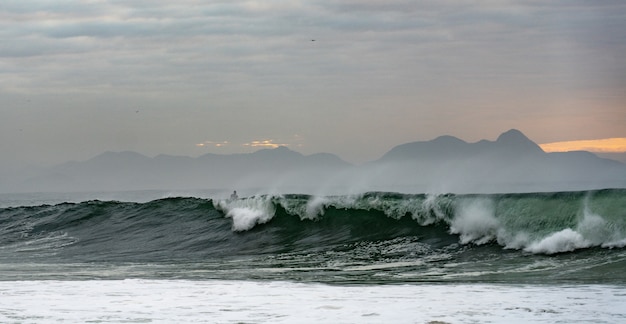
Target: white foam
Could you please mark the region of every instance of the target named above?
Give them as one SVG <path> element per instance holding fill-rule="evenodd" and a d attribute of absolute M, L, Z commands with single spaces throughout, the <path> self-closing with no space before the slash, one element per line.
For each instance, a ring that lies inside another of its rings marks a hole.
<path fill-rule="evenodd" d="M 227 217 L 231 218 L 233 222 L 232 230 L 236 231 L 247 231 L 253 228 L 258 224 L 266 223 L 274 217 L 275 213 L 275 209 L 270 197 L 260 196 L 262 197 L 253 197 L 231 201 L 229 200 L 222 200 L 214 201 L 215 208 L 224 211 Z"/>
<path fill-rule="evenodd" d="M 582 235 L 596 246 L 612 245 L 626 239 L 619 229 L 620 227 L 612 223 L 605 220 L 602 216 L 592 212 L 588 205 L 588 201 L 585 201 L 585 207 L 583 213 L 583 218 L 579 223 L 576 229 Z"/>
<path fill-rule="evenodd" d="M 199 281 L 179 280 L 132 280 L 83 281 L 0 281 L 0 323 L 86 323 L 90 322 L 107 323 L 325 323 L 534 323 L 574 322 L 613 323 L 623 322 L 626 317 L 626 310 L 623 305 L 626 288 L 622 286 L 580 285 L 555 286 L 465 284 L 443 285 L 439 284 L 332 286 L 310 283 L 203 280 Z"/>
<path fill-rule="evenodd" d="M 514 235 L 510 235 L 508 232 L 501 228 L 498 232 L 498 243 L 502 245 L 507 249 L 521 249 L 527 246 L 531 240 L 529 234 L 523 231 L 515 233 Z"/>
<path fill-rule="evenodd" d="M 328 202 L 328 198 L 320 196 L 314 196 L 309 199 L 306 205 L 306 215 L 305 215 L 307 219 L 316 219 L 320 216 L 324 215 L 325 206 Z"/>
<path fill-rule="evenodd" d="M 602 247 L 607 248 L 622 248 L 626 247 L 626 237 L 625 239 L 608 242 L 602 244 Z"/>
<path fill-rule="evenodd" d="M 571 229 L 568 228 L 552 234 L 537 242 L 532 243 L 523 250 L 534 253 L 540 253 L 551 254 L 565 252 L 570 252 L 578 249 L 590 247 L 592 243 L 584 238 L 581 234 Z"/>
<path fill-rule="evenodd" d="M 460 239 L 462 244 L 472 243 L 481 244 L 487 243 L 495 238 L 499 227 L 499 222 L 496 218 L 493 204 L 490 200 L 484 199 L 478 199 L 476 200 L 469 200 L 460 202 L 453 220 L 450 225 L 450 233 L 460 235 Z"/>
<path fill-rule="evenodd" d="M 389 211 L 389 207 L 384 210 L 386 214 L 393 217 L 398 218 L 407 213 L 411 214 L 413 219 L 417 221 L 422 226 L 427 226 L 442 220 L 445 221 L 449 221 L 449 220 L 444 211 L 442 211 L 438 204 L 439 195 L 433 194 L 428 194 L 422 202 L 418 199 L 403 199 L 400 208 L 397 208 L 394 204 L 393 208 L 396 210 Z"/>
<path fill-rule="evenodd" d="M 621 248 L 626 246 L 626 239 L 620 231 L 618 226 L 605 220 L 602 216 L 594 213 L 589 209 L 586 201 L 583 213 L 583 217 L 578 223 L 575 229 L 567 228 L 552 234 L 538 241 L 529 244 L 524 250 L 535 253 L 543 253 L 550 254 L 573 251 L 577 249 L 588 248 L 594 246 L 599 246 L 607 248 Z"/>

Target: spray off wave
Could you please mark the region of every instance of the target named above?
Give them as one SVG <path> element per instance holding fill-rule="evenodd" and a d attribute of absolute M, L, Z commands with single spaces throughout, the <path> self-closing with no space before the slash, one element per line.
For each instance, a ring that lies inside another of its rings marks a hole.
<path fill-rule="evenodd" d="M 620 248 L 626 246 L 626 190 L 602 190 L 600 191 L 552 193 L 464 195 L 406 195 L 394 193 L 366 193 L 361 195 L 321 197 L 304 195 L 256 196 L 235 201 L 217 200 L 213 202 L 216 209 L 232 219 L 232 230 L 237 232 L 248 231 L 256 226 L 268 223 L 277 215 L 277 210 L 305 221 L 320 221 L 328 211 L 350 214 L 361 212 L 382 213 L 390 219 L 412 218 L 419 227 L 436 225 L 445 226 L 449 234 L 459 235 L 459 243 L 481 245 L 494 242 L 507 249 L 514 249 L 534 253 L 552 254 L 593 247 Z"/>

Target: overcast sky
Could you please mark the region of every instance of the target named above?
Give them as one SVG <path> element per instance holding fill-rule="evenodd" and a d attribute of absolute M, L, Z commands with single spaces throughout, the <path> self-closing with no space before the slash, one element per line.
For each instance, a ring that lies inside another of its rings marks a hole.
<path fill-rule="evenodd" d="M 469 142 L 495 138 L 507 129 L 518 128 L 537 143 L 621 137 L 626 137 L 626 1 L 493 1 L 321 0 L 229 1 L 1 0 L 0 13 L 0 164 L 25 163 L 47 165 L 72 160 L 85 160 L 105 151 L 133 150 L 149 156 L 164 154 L 197 156 L 207 153 L 232 153 L 257 151 L 261 144 L 283 144 L 303 154 L 330 152 L 354 164 L 376 159 L 398 144 L 451 134 Z"/>

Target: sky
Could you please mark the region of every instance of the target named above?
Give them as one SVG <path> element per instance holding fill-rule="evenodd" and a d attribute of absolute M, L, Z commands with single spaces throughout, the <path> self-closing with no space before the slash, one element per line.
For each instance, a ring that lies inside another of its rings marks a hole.
<path fill-rule="evenodd" d="M 618 0 L 494 1 L 318 0 L 230 1 L 2 0 L 0 4 L 0 165 L 52 165 L 70 160 L 85 160 L 106 151 L 134 151 L 150 156 L 161 154 L 196 156 L 208 153 L 226 154 L 252 152 L 261 148 L 283 145 L 304 154 L 328 152 L 356 164 L 377 159 L 395 145 L 453 135 L 471 143 L 483 139 L 494 140 L 501 133 L 515 127 L 539 144 L 626 137 L 626 1 Z"/>

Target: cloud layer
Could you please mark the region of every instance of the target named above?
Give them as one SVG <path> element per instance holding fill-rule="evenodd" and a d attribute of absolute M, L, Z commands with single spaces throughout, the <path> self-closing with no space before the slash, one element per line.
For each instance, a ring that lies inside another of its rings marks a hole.
<path fill-rule="evenodd" d="M 196 146 L 209 138 L 218 142 L 245 143 L 272 138 L 288 139 L 299 133 L 298 143 L 308 152 L 330 151 L 353 161 L 374 160 L 395 144 L 415 140 L 426 140 L 449 133 L 472 141 L 511 128 L 521 128 L 538 142 L 623 136 L 626 96 L 626 20 L 626 4 L 622 1 L 484 1 L 477 3 L 457 1 L 190 1 L 25 1 L 7 0 L 0 5 L 0 57 L 1 143 L 9 155 L 32 161 L 55 162 L 67 157 L 84 158 L 106 150 L 134 149 L 149 154 L 164 153 L 198 155 L 210 145 Z"/>

